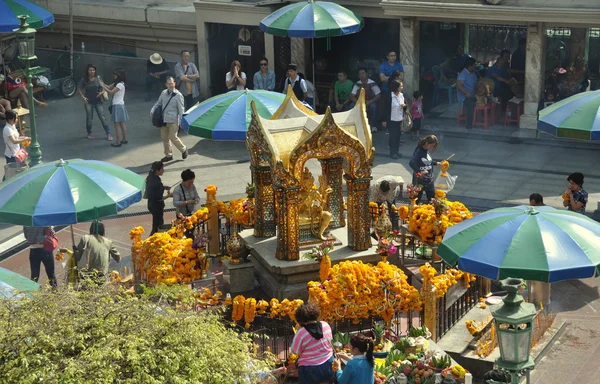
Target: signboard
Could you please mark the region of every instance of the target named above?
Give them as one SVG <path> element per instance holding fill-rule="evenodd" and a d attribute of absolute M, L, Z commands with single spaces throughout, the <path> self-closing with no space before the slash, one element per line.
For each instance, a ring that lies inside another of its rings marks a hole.
<path fill-rule="evenodd" d="M 238 54 L 241 56 L 250 56 L 252 55 L 251 50 L 252 52 L 251 46 L 247 45 L 238 45 Z"/>

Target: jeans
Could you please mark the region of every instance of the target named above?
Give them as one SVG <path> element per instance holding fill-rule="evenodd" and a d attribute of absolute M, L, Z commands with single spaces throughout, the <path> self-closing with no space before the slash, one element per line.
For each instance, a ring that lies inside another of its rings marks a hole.
<path fill-rule="evenodd" d="M 93 115 L 94 109 L 101 123 L 104 128 L 106 135 L 110 135 L 110 129 L 106 119 L 104 115 L 104 111 L 102 103 L 93 104 L 84 104 L 85 109 L 86 113 L 86 128 L 88 135 L 92 133 L 92 123 Z"/>
<path fill-rule="evenodd" d="M 435 189 L 433 180 L 429 181 L 425 181 L 422 179 L 417 179 L 417 183 L 422 186 L 422 190 L 420 191 L 418 196 L 417 199 L 417 203 L 420 203 L 423 194 L 425 192 L 428 203 L 435 197 Z"/>
<path fill-rule="evenodd" d="M 195 99 L 192 94 L 188 94 L 190 95 L 184 95 L 184 113 L 188 111 L 190 108 L 194 106 L 196 102 Z"/>
<path fill-rule="evenodd" d="M 162 75 L 158 78 L 152 77 L 154 76 L 147 75 L 146 80 L 146 90 L 148 95 L 150 94 L 153 88 L 154 84 L 158 84 L 158 89 L 162 91 L 165 87 L 166 75 Z"/>
<path fill-rule="evenodd" d="M 475 104 L 475 98 L 471 97 L 472 98 L 466 98 L 464 99 L 462 109 L 463 107 L 463 114 L 465 114 L 466 118 L 466 120 L 465 125 L 467 129 L 471 129 L 473 125 L 473 121 Z"/>
<path fill-rule="evenodd" d="M 401 132 L 402 121 L 389 121 L 387 124 L 387 129 L 389 133 L 389 144 L 390 156 L 397 154 L 399 151 Z"/>
<path fill-rule="evenodd" d="M 46 251 L 42 248 L 30 248 L 30 257 L 31 280 L 37 282 L 39 279 L 42 262 L 46 271 L 47 276 L 49 280 L 49 284 L 54 287 L 58 286 L 57 285 L 57 280 L 55 275 L 55 271 L 54 258 L 52 253 Z"/>
<path fill-rule="evenodd" d="M 333 380 L 334 374 L 332 367 L 333 360 L 334 360 L 333 356 L 325 362 L 319 365 L 315 366 L 299 366 L 298 371 L 299 384 L 318 384 L 324 382 L 330 382 Z"/>
<path fill-rule="evenodd" d="M 150 209 L 149 209 L 152 216 L 152 229 L 150 235 L 151 235 L 157 232 L 159 227 L 163 225 L 164 223 L 164 207 L 155 207 Z"/>
<path fill-rule="evenodd" d="M 375 102 L 368 105 L 366 106 L 366 110 L 369 123 L 369 124 L 371 128 L 376 127 L 377 127 L 377 117 L 378 119 L 377 110 L 377 105 Z"/>

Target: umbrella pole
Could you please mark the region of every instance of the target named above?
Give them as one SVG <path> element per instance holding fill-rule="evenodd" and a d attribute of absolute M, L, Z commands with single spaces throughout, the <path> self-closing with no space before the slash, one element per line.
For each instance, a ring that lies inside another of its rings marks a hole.
<path fill-rule="evenodd" d="M 72 242 L 72 247 L 74 250 L 75 246 L 75 241 L 73 225 L 70 225 L 70 229 Z"/>
<path fill-rule="evenodd" d="M 313 99 L 313 109 L 316 113 L 316 100 L 317 96 L 316 83 L 315 62 L 315 55 L 314 38 L 311 39 L 312 55 L 312 72 L 314 96 Z"/>

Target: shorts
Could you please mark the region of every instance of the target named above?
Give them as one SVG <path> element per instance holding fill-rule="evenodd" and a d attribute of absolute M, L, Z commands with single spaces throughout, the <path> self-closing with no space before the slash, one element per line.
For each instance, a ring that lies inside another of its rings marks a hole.
<path fill-rule="evenodd" d="M 411 129 L 410 132 L 416 132 L 420 130 L 421 128 L 421 123 L 422 119 L 420 118 L 414 118 L 413 120 L 413 124 Z"/>

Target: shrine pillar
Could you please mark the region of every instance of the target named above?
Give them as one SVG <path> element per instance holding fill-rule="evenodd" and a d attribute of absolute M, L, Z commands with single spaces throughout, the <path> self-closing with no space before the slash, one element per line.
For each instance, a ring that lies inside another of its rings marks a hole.
<path fill-rule="evenodd" d="M 323 181 L 334 191 L 329 196 L 323 209 L 331 213 L 332 217 L 329 227 L 332 228 L 336 228 L 345 226 L 343 202 L 343 190 L 342 186 L 343 168 L 343 158 L 337 157 L 338 158 L 321 159 Z"/>
<path fill-rule="evenodd" d="M 353 178 L 346 174 L 343 176 L 346 180 L 348 193 L 348 200 L 347 204 L 348 210 L 348 246 L 357 251 L 361 251 L 369 249 L 372 246 L 370 234 L 369 215 L 369 194 L 371 177 L 365 178 Z"/>
<path fill-rule="evenodd" d="M 299 259 L 299 234 L 298 201 L 298 193 L 300 188 L 296 186 L 292 187 L 278 187 L 275 188 L 275 196 L 279 212 L 276 212 L 277 232 L 277 244 L 276 255 L 277 259 L 291 261 Z M 288 212 L 284 215 L 282 212 Z"/>
<path fill-rule="evenodd" d="M 273 175 L 271 167 L 267 166 L 258 166 L 260 167 L 251 166 L 252 178 L 255 185 L 255 197 L 256 217 L 254 229 L 254 237 L 271 237 L 276 235 L 275 208 L 275 199 L 273 187 Z"/>

